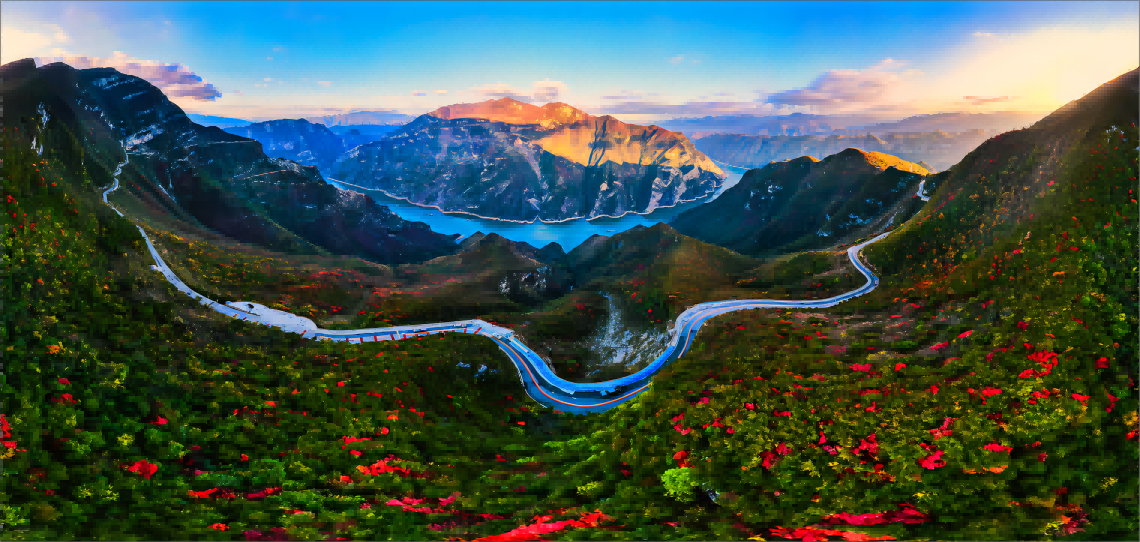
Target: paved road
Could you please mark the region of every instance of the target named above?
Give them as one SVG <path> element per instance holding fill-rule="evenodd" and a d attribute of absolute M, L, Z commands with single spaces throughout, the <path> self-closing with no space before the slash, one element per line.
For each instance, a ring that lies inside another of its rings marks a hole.
<path fill-rule="evenodd" d="M 729 312 L 759 308 L 826 308 L 872 291 L 880 280 L 861 261 L 860 252 L 863 247 L 887 237 L 889 231 L 847 250 L 849 258 L 868 281 L 856 290 L 822 300 L 732 300 L 702 303 L 687 309 L 669 326 L 671 339 L 664 352 L 653 362 L 635 374 L 606 382 L 576 383 L 559 378 L 539 355 L 522 343 L 513 331 L 478 319 L 430 324 L 350 330 L 328 330 L 319 328 L 312 320 L 244 301 L 220 304 L 195 292 L 174 274 L 158 253 L 143 229 L 139 228 L 156 263 L 151 268 L 161 273 L 177 288 L 211 309 L 231 317 L 281 328 L 285 331 L 316 339 L 360 343 L 395 340 L 439 333 L 456 333 L 475 334 L 488 337 L 499 346 L 514 364 L 529 396 L 536 401 L 549 407 L 577 414 L 606 411 L 637 395 L 649 386 L 652 376 L 669 363 L 685 355 L 700 327 L 709 319 Z M 107 194 L 118 188 L 121 168 L 129 162 L 129 156 L 116 170 L 114 185 L 104 193 L 104 202 L 122 216 L 120 212 L 107 202 Z M 917 194 L 926 202 L 929 198 L 923 197 L 921 183 Z"/>

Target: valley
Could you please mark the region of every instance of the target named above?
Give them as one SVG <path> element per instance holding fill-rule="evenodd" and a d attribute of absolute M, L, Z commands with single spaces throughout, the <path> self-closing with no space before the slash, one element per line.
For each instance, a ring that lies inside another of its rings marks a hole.
<path fill-rule="evenodd" d="M 506 196 L 469 202 L 454 194 L 437 196 L 508 220 L 563 219 L 708 197 L 667 221 L 612 227 L 572 244 L 525 242 L 495 232 L 445 233 L 403 217 L 363 193 L 338 188 L 315 166 L 268 154 L 265 142 L 193 123 L 149 82 L 105 68 L 81 69 L 26 61 L 3 65 L 4 126 L 3 353 L 4 439 L 6 539 L 531 539 L 545 537 L 636 539 L 1114 539 L 1135 531 L 1140 457 L 1137 392 L 1137 131 L 1140 72 L 1132 69 L 1026 128 L 990 137 L 938 174 L 891 154 L 850 147 L 818 159 L 803 155 L 750 170 L 713 200 L 728 176 L 682 134 L 581 116 L 578 109 L 524 107 L 503 99 L 438 110 L 338 156 L 332 167 L 345 183 L 389 187 L 422 204 L 430 200 L 422 181 L 470 162 L 500 171 L 470 176 L 475 190 Z M 293 315 L 296 328 L 260 326 L 241 300 Z M 665 139 L 652 180 L 631 157 L 654 148 L 637 140 Z M 181 292 L 170 277 L 215 303 L 207 306 Z M 442 333 L 379 336 L 390 327 Z"/>

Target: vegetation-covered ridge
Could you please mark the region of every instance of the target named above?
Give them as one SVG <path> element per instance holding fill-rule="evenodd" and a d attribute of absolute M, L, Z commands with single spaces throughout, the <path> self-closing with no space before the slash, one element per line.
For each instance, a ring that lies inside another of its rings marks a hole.
<path fill-rule="evenodd" d="M 435 540 L 508 539 L 1126 539 L 1138 531 L 1137 416 L 1136 223 L 1137 131 L 1130 110 L 1111 125 L 1079 133 L 1056 150 L 1055 172 L 1034 185 L 1045 159 L 988 143 L 942 178 L 919 216 L 864 252 L 883 280 L 877 290 L 854 301 L 819 311 L 754 310 L 724 315 L 704 326 L 686 357 L 664 368 L 639 398 L 603 414 L 571 418 L 527 401 L 516 371 L 493 343 L 483 337 L 452 335 L 361 345 L 315 344 L 286 333 L 209 314 L 149 270 L 150 258 L 134 226 L 103 205 L 81 160 L 50 144 L 38 155 L 31 142 L 66 140 L 66 126 L 28 122 L 4 129 L 3 302 L 3 399 L 4 538 L 15 539 Z M 576 280 L 606 286 L 617 280 L 672 280 L 659 273 L 667 257 L 692 257 L 690 273 L 708 274 L 704 261 L 718 261 L 741 276 L 691 295 L 713 295 L 756 267 L 747 259 L 700 242 L 694 254 L 661 249 L 693 241 L 658 226 L 655 245 L 622 254 L 625 245 L 566 256 L 581 262 Z M 986 196 L 979 169 L 995 159 L 994 205 L 976 204 Z M 947 253 L 962 254 L 973 230 L 984 224 L 970 258 L 946 262 Z M 808 256 L 800 274 L 819 270 Z M 214 267 L 184 271 L 211 277 Z"/>

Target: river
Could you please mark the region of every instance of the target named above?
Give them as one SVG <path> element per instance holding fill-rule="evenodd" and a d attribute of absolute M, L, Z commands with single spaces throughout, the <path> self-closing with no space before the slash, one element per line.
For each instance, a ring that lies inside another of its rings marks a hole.
<path fill-rule="evenodd" d="M 541 248 L 551 242 L 557 242 L 565 252 L 569 252 L 593 235 L 611 236 L 639 225 L 650 227 L 660 222 L 668 222 L 684 211 L 714 200 L 727 189 L 738 183 L 747 169 L 733 167 L 717 162 L 727 176 L 721 187 L 712 195 L 642 215 L 630 212 L 619 218 L 580 219 L 552 224 L 538 223 L 516 223 L 499 220 L 474 217 L 464 213 L 444 213 L 433 207 L 420 206 L 399 198 L 392 197 L 379 190 L 365 188 L 345 183 L 324 174 L 326 181 L 337 187 L 370 195 L 378 204 L 388 206 L 392 212 L 406 220 L 423 222 L 429 225 L 432 231 L 445 234 L 458 233 L 462 236 L 459 241 L 477 232 L 486 234 L 495 233 L 512 241 L 525 242 L 536 248 Z"/>

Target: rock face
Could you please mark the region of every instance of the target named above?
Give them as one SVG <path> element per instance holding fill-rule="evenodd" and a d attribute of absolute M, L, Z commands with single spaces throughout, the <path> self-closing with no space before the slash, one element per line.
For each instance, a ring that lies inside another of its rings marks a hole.
<path fill-rule="evenodd" d="M 682 135 L 655 126 L 645 127 L 623 123 L 609 116 L 594 117 L 559 102 L 539 107 L 505 98 L 445 107 L 423 116 L 384 137 L 346 152 L 334 165 L 330 176 L 350 183 L 380 190 L 422 205 L 433 205 L 450 212 L 465 212 L 485 217 L 523 222 L 618 216 L 628 212 L 644 213 L 713 194 L 727 176 Z"/>
<path fill-rule="evenodd" d="M 157 88 L 143 79 L 108 68 L 77 70 L 61 62 L 38 67 L 29 59 L 2 66 L 4 104 L 10 124 L 41 130 L 41 140 L 56 146 L 43 152 L 62 152 L 61 159 L 81 161 L 103 187 L 114 181 L 110 175 L 130 152 L 129 164 L 122 168 L 121 185 L 141 199 L 151 213 L 165 213 L 236 240 L 288 252 L 356 255 L 386 264 L 412 263 L 457 251 L 456 236 L 432 232 L 425 223 L 405 221 L 363 195 L 338 189 L 326 183 L 317 169 L 284 159 L 267 157 L 260 142 L 194 123 Z"/>
<path fill-rule="evenodd" d="M 902 224 L 921 207 L 921 200 L 913 197 L 919 184 L 928 173 L 924 168 L 892 156 L 850 148 L 821 160 L 808 156 L 769 164 L 765 167 L 748 171 L 738 184 L 728 189 L 717 199 L 678 215 L 671 224 L 680 233 L 748 255 L 754 256 L 820 248 L 837 244 L 871 227 Z"/>
<path fill-rule="evenodd" d="M 303 165 L 313 166 L 326 171 L 344 151 L 346 147 L 341 137 L 335 134 L 322 124 L 314 124 L 305 119 L 291 120 L 286 119 L 255 123 L 248 126 L 223 128 L 225 132 L 261 142 L 264 153 L 272 157 L 289 159 Z"/>

